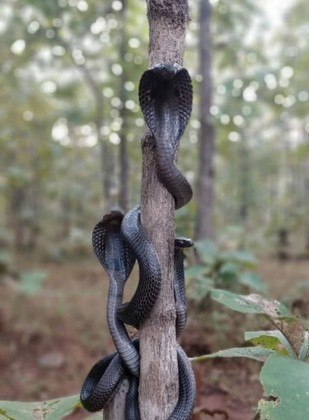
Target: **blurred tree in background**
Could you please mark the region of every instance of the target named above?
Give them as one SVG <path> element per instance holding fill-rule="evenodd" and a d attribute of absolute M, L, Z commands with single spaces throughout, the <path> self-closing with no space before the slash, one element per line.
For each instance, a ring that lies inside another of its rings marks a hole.
<path fill-rule="evenodd" d="M 148 31 L 145 21 L 145 3 L 128 0 L 59 0 L 46 2 L 42 0 L 3 0 L 0 7 L 1 68 L 0 81 L 0 124 L 1 177 L 0 181 L 1 241 L 6 244 L 14 243 L 18 248 L 35 249 L 39 247 L 52 257 L 63 250 L 67 244 L 76 244 L 76 250 L 89 249 L 90 231 L 105 209 L 118 205 L 125 209 L 138 201 L 140 184 L 140 139 L 144 129 L 137 97 L 139 77 L 147 67 L 146 54 Z M 191 4 L 191 21 L 187 38 L 186 64 L 192 76 L 195 92 L 195 109 L 183 142 L 179 163 L 192 183 L 198 184 L 202 176 L 197 164 L 201 157 L 196 143 L 202 138 L 203 116 L 216 134 L 210 181 L 215 197 L 212 216 L 195 224 L 202 196 L 198 192 L 191 204 L 177 213 L 179 232 L 190 236 L 197 230 L 201 238 L 214 236 L 210 224 L 213 217 L 217 239 L 228 244 L 232 238 L 239 245 L 253 245 L 265 250 L 264 240 L 284 229 L 295 234 L 300 253 L 309 239 L 309 227 L 305 226 L 306 206 L 309 197 L 308 122 L 304 109 L 309 96 L 306 87 L 308 56 L 305 51 L 308 26 L 305 21 L 305 0 L 286 1 L 281 10 L 265 6 L 252 0 L 230 2 L 226 0 L 193 0 Z M 212 7 L 208 38 L 212 45 L 212 67 L 207 70 L 213 84 L 212 103 L 203 98 L 199 42 L 208 42 L 200 28 L 200 7 Z M 200 228 L 202 221 L 207 222 L 206 231 Z"/>

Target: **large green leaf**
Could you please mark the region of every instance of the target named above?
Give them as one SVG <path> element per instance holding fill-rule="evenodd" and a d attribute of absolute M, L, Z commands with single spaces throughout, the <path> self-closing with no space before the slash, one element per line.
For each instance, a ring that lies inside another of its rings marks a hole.
<path fill-rule="evenodd" d="M 81 406 L 80 403 L 79 395 L 74 395 L 72 396 L 55 399 L 42 402 L 28 402 L 6 401 L 0 401 L 0 419 L 19 420 L 31 420 L 35 419 L 58 420 L 63 418 L 75 410 L 76 408 Z"/>
<path fill-rule="evenodd" d="M 261 420 L 304 420 L 309 418 L 309 365 L 301 361 L 286 357 L 276 356 L 272 356 L 266 362 L 261 371 L 260 377 L 264 390 L 264 398 L 260 400 L 258 407 L 260 412 Z"/>
<path fill-rule="evenodd" d="M 257 346 L 255 347 L 248 347 L 232 348 L 223 350 L 213 353 L 201 356 L 190 358 L 191 361 L 195 362 L 204 361 L 213 358 L 222 357 L 226 358 L 235 357 L 243 357 L 253 359 L 259 361 L 265 361 L 270 356 L 276 353 L 272 350 Z"/>
<path fill-rule="evenodd" d="M 250 342 L 255 345 L 270 349 L 282 355 L 289 355 L 296 358 L 295 352 L 288 341 L 285 337 L 281 332 L 276 330 L 270 331 L 259 331 L 245 332 L 245 340 Z"/>
<path fill-rule="evenodd" d="M 230 292 L 223 290 L 218 289 L 214 289 L 211 293 L 211 297 L 215 300 L 223 304 L 229 308 L 235 310 L 239 312 L 246 313 L 265 314 L 273 318 L 288 317 L 292 316 L 287 308 L 282 304 L 275 300 L 263 297 L 257 294 L 241 295 Z"/>

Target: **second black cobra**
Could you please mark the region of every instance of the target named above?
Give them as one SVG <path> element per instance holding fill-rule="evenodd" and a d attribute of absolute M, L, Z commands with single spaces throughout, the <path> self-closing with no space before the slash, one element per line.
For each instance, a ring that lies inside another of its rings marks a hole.
<path fill-rule="evenodd" d="M 130 386 L 126 401 L 125 414 L 126 420 L 136 420 L 140 419 L 138 402 L 139 352 L 139 340 L 130 341 L 124 323 L 138 328 L 150 314 L 159 294 L 162 280 L 160 263 L 155 250 L 143 230 L 140 219 L 140 208 L 136 207 L 124 216 L 119 212 L 112 212 L 104 217 L 96 226 L 93 233 L 93 248 L 100 262 L 107 272 L 110 280 L 107 307 L 108 324 L 117 352 L 102 359 L 92 368 L 84 382 L 81 393 L 81 402 L 88 411 L 100 411 L 112 399 L 124 378 L 129 378 Z M 191 186 L 174 163 L 179 142 L 190 117 L 192 106 L 192 86 L 188 71 L 176 64 L 161 64 L 144 73 L 141 79 L 139 93 L 141 107 L 147 124 L 155 139 L 157 172 L 159 179 L 174 197 L 176 209 L 182 207 L 191 199 L 192 193 Z M 185 420 L 191 417 L 195 400 L 195 380 L 191 365 L 184 351 L 178 346 L 177 355 L 179 374 L 179 398 L 170 420 Z M 176 304 L 176 333 L 178 337 L 186 323 L 186 303 L 183 262 L 184 256 L 183 249 L 192 245 L 192 241 L 179 237 L 175 242 L 175 269 L 174 292 Z M 126 304 L 122 303 L 124 286 L 137 259 L 140 270 L 140 280 L 133 298 Z"/>

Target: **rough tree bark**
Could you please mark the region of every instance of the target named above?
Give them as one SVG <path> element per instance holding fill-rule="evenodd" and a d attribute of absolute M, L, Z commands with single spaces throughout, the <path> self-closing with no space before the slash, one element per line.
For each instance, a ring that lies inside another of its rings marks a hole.
<path fill-rule="evenodd" d="M 129 383 L 127 379 L 124 379 L 119 388 L 115 396 L 104 410 L 103 417 L 104 420 L 125 420 L 125 408 L 126 396 L 129 389 Z"/>
<path fill-rule="evenodd" d="M 120 80 L 120 89 L 119 95 L 122 103 L 122 107 L 120 111 L 120 116 L 122 119 L 122 125 L 120 135 L 119 160 L 119 204 L 123 211 L 128 211 L 128 184 L 129 166 L 128 157 L 127 134 L 127 121 L 128 115 L 125 105 L 127 97 L 125 87 L 125 83 L 127 80 L 127 74 L 125 70 L 125 66 L 123 66 L 123 71 Z M 120 14 L 121 28 L 120 55 L 121 60 L 124 57 L 127 46 L 127 0 L 122 0 L 122 9 Z"/>
<path fill-rule="evenodd" d="M 140 329 L 140 343 L 141 365 L 139 389 L 139 400 L 141 420 L 164 420 L 168 418 L 177 402 L 178 398 L 178 381 L 177 348 L 175 325 L 176 319 L 173 288 L 174 266 L 173 258 L 174 254 L 174 199 L 157 178 L 155 158 L 155 141 L 148 130 L 142 140 L 143 164 L 141 198 L 141 213 L 143 226 L 155 247 L 160 260 L 163 276 L 163 286 L 158 300 L 150 317 Z M 183 63 L 184 45 L 188 15 L 188 0 L 146 0 L 150 30 L 149 67 L 161 63 Z M 124 420 L 124 392 L 119 392 L 108 408 L 104 410 L 105 418 L 112 420 Z"/>
<path fill-rule="evenodd" d="M 203 77 L 200 88 L 200 123 L 201 121 L 199 144 L 199 166 L 197 188 L 197 206 L 198 210 L 197 221 L 195 229 L 195 237 L 197 240 L 208 239 L 214 239 L 215 234 L 213 221 L 215 197 L 214 190 L 214 150 L 215 134 L 213 125 L 211 119 L 210 109 L 212 101 L 212 78 L 211 74 L 212 64 L 212 47 L 211 30 L 210 26 L 212 9 L 209 0 L 200 0 L 200 39 L 199 46 L 200 68 L 200 73 Z"/>
<path fill-rule="evenodd" d="M 156 171 L 154 139 L 148 131 L 142 141 L 143 157 L 141 204 L 142 223 L 158 254 L 161 264 L 163 276 L 163 286 L 158 300 L 150 317 L 140 329 L 140 342 L 141 364 L 139 394 L 139 402 L 142 419 L 167 419 L 173 410 L 178 398 L 178 386 L 177 347 L 175 329 L 175 311 L 173 287 L 174 222 L 174 199 L 158 180 Z M 185 36 L 188 19 L 188 0 L 146 0 L 150 32 L 149 64 L 150 68 L 159 63 L 177 63 L 182 65 L 183 60 Z"/>

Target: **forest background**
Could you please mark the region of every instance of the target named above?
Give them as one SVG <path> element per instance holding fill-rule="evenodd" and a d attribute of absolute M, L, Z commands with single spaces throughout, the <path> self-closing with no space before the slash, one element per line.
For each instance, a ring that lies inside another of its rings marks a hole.
<path fill-rule="evenodd" d="M 141 165 L 140 140 L 144 126 L 138 102 L 138 85 L 140 76 L 147 67 L 148 30 L 144 2 L 131 2 L 124 8 L 122 2 L 72 1 L 45 2 L 37 1 L 4 1 L 1 7 L 1 161 L 1 236 L 12 239 L 18 248 L 39 248 L 49 254 L 62 256 L 65 246 L 88 246 L 90 239 L 89 233 L 105 208 L 118 205 L 125 209 L 139 201 Z M 215 127 L 215 196 L 214 221 L 217 240 L 226 235 L 241 238 L 247 244 L 263 250 L 272 246 L 279 229 L 286 228 L 295 240 L 296 252 L 301 252 L 308 240 L 308 229 L 305 225 L 305 205 L 308 198 L 308 122 L 305 117 L 308 98 L 306 79 L 308 57 L 305 53 L 306 41 L 305 3 L 301 1 L 286 2 L 279 8 L 275 0 L 264 7 L 253 1 L 236 2 L 212 1 L 212 65 L 213 89 L 210 109 L 204 109 L 202 114 L 210 113 L 210 124 Z M 185 61 L 193 80 L 195 97 L 193 116 L 183 141 L 179 159 L 181 168 L 193 185 L 197 184 L 199 175 L 200 87 L 201 83 L 199 39 L 205 35 L 199 32 L 200 15 L 197 2 L 192 2 Z M 177 225 L 182 233 L 193 236 L 199 197 L 197 193 L 189 206 L 177 213 Z"/>
<path fill-rule="evenodd" d="M 0 363 L 3 369 L 1 397 L 15 399 L 42 399 L 76 392 L 81 379 L 74 373 L 78 366 L 86 371 L 97 353 L 111 345 L 105 329 L 104 312 L 106 286 L 101 290 L 103 273 L 92 255 L 91 231 L 106 210 L 112 207 L 130 208 L 140 201 L 141 157 L 140 141 L 145 127 L 138 103 L 139 78 L 148 66 L 148 28 L 145 2 L 129 0 L 56 0 L 3 0 L 0 7 L 0 104 L 0 163 L 0 253 L 1 289 L 5 304 L 0 313 L 0 327 L 8 345 L 0 351 Z M 267 276 L 266 282 L 276 298 L 292 290 L 291 284 L 308 280 L 309 229 L 308 214 L 309 190 L 308 104 L 307 73 L 309 58 L 306 52 L 308 35 L 305 0 L 267 1 L 191 0 L 190 5 L 191 15 L 186 42 L 185 64 L 193 80 L 194 106 L 192 118 L 183 138 L 179 156 L 179 166 L 194 187 L 195 195 L 190 204 L 176 213 L 177 234 L 208 241 L 208 250 L 217 247 L 221 252 L 244 250 L 253 252 L 262 259 L 258 272 Z M 57 369 L 67 366 L 67 378 L 59 380 Z M 216 349 L 216 339 L 205 344 L 204 352 Z M 191 336 L 187 341 L 191 343 L 193 356 L 196 349 Z M 23 381 L 17 379 L 23 370 Z"/>

